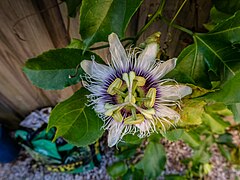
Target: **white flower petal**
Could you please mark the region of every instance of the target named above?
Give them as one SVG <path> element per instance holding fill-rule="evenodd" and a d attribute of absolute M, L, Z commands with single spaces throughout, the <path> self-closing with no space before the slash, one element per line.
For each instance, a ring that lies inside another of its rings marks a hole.
<path fill-rule="evenodd" d="M 160 97 L 161 99 L 170 100 L 177 100 L 183 98 L 183 97 L 192 93 L 192 89 L 190 87 L 183 85 L 162 85 L 164 86 L 159 86 L 161 97 Z"/>
<path fill-rule="evenodd" d="M 151 72 L 152 75 L 157 79 L 159 79 L 163 77 L 164 76 L 173 69 L 175 68 L 176 64 L 176 62 L 177 58 L 172 58 L 174 59 L 170 59 L 163 63 L 159 63 Z"/>
<path fill-rule="evenodd" d="M 107 110 L 105 110 L 105 106 L 104 101 L 100 99 L 98 102 L 98 104 L 97 102 L 95 106 L 94 107 L 95 111 L 98 113 L 103 113 Z"/>
<path fill-rule="evenodd" d="M 152 124 L 152 120 L 147 120 L 143 121 L 141 124 L 137 124 L 134 126 L 138 127 L 139 131 L 140 131 L 138 136 L 141 138 L 148 136 L 155 130 L 155 126 L 156 125 Z"/>
<path fill-rule="evenodd" d="M 158 47 L 157 43 L 151 43 L 146 46 L 146 47 L 139 56 L 137 60 L 137 66 L 142 69 L 148 71 L 149 71 L 149 70 L 155 62 L 155 59 L 157 55 Z"/>
<path fill-rule="evenodd" d="M 97 80 L 103 81 L 105 78 L 109 77 L 109 74 L 113 73 L 113 69 L 111 67 L 97 63 L 94 61 L 85 60 L 81 62 L 81 66 L 84 71 L 92 78 L 93 78 Z"/>
<path fill-rule="evenodd" d="M 156 113 L 156 117 L 163 118 L 168 118 L 175 121 L 176 122 L 180 119 L 180 115 L 175 111 L 173 109 L 166 107 L 168 106 L 158 105 Z"/>
<path fill-rule="evenodd" d="M 117 122 L 113 120 L 114 121 L 109 122 L 111 123 L 109 127 L 108 140 L 108 146 L 111 147 L 112 147 L 118 143 L 121 139 L 121 135 L 123 130 L 125 126 L 125 125 L 120 122 Z"/>
<path fill-rule="evenodd" d="M 110 50 L 111 55 L 112 63 L 116 70 L 117 69 L 124 70 L 128 67 L 129 63 L 126 53 L 126 52 L 121 43 L 118 37 L 115 33 L 111 33 L 108 38 L 110 46 L 109 50 Z"/>

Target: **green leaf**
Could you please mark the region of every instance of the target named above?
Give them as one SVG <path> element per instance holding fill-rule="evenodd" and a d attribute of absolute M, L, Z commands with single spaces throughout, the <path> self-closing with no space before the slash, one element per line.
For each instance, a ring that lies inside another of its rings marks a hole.
<path fill-rule="evenodd" d="M 240 1 L 238 0 L 213 0 L 213 4 L 215 5 L 218 10 L 229 14 L 233 14 L 237 11 L 240 10 Z"/>
<path fill-rule="evenodd" d="M 132 180 L 144 180 L 144 172 L 142 170 L 134 169 L 133 175 L 132 176 Z"/>
<path fill-rule="evenodd" d="M 218 144 L 218 147 L 222 155 L 229 161 L 231 160 L 231 156 L 228 148 L 220 144 Z"/>
<path fill-rule="evenodd" d="M 175 141 L 179 140 L 184 132 L 184 130 L 182 129 L 173 129 L 175 130 L 168 131 L 166 132 L 165 137 L 166 138 L 171 141 Z"/>
<path fill-rule="evenodd" d="M 230 17 L 232 16 L 229 14 L 227 14 L 216 9 L 215 6 L 211 8 L 210 13 L 210 22 L 209 22 L 206 24 L 204 24 L 204 27 L 209 30 L 209 31 L 214 29 L 217 24 L 229 18 Z"/>
<path fill-rule="evenodd" d="M 210 155 L 208 151 L 208 147 L 212 145 L 214 141 L 212 136 L 208 136 L 201 140 L 200 147 L 196 150 L 195 150 L 192 158 L 193 160 L 193 166 L 195 166 L 199 164 L 200 163 L 205 164 L 209 162 L 211 156 Z"/>
<path fill-rule="evenodd" d="M 217 91 L 218 92 L 208 94 L 206 97 L 207 98 L 211 99 L 217 102 L 222 102 L 228 105 L 234 104 L 236 103 L 240 103 L 240 95 L 239 91 L 240 83 L 240 72 L 238 72 L 233 78 L 229 80 L 221 86 L 221 90 Z M 235 112 L 236 114 L 236 111 Z"/>
<path fill-rule="evenodd" d="M 68 16 L 72 17 L 76 17 L 76 13 L 79 11 L 81 4 L 82 0 L 64 0 L 66 3 L 68 11 Z"/>
<path fill-rule="evenodd" d="M 166 180 L 186 180 L 186 177 L 180 175 L 170 174 L 169 175 L 165 175 L 164 178 Z"/>
<path fill-rule="evenodd" d="M 71 39 L 71 42 L 70 43 L 66 48 L 80 49 L 84 49 L 84 45 L 82 41 L 78 39 Z"/>
<path fill-rule="evenodd" d="M 142 139 L 135 135 L 129 134 L 125 135 L 123 138 L 123 142 L 133 144 L 140 144 L 142 141 Z"/>
<path fill-rule="evenodd" d="M 150 178 L 154 178 L 153 179 L 160 175 L 161 175 L 161 173 L 164 168 L 166 161 L 166 156 L 164 148 L 161 144 L 154 142 L 150 142 L 145 150 L 143 159 L 136 165 L 136 168 L 141 169 L 144 171 L 144 175 Z"/>
<path fill-rule="evenodd" d="M 120 162 L 117 162 L 107 168 L 107 171 L 110 176 L 114 178 L 120 177 L 122 176 L 127 172 L 128 168 L 126 164 L 122 161 L 118 161 Z"/>
<path fill-rule="evenodd" d="M 228 107 L 232 112 L 233 113 L 235 122 L 240 123 L 240 103 L 236 103 L 236 104 L 229 105 Z"/>
<path fill-rule="evenodd" d="M 224 121 L 221 117 L 216 114 L 210 113 L 212 114 L 204 113 L 202 117 L 204 123 L 208 125 L 213 133 L 220 134 L 221 134 L 225 133 L 225 129 L 230 125 L 229 123 Z"/>
<path fill-rule="evenodd" d="M 67 142 L 72 144 L 76 146 L 85 146 L 93 143 L 102 136 L 103 132 L 101 128 L 103 124 L 102 120 L 99 118 L 93 110 L 92 107 L 86 106 L 87 101 L 87 97 L 86 97 L 89 93 L 86 89 L 82 88 L 76 92 L 68 99 L 60 103 L 55 107 L 51 113 L 47 130 L 49 130 L 53 127 L 57 128 L 54 140 L 60 136 L 64 138 Z"/>
<path fill-rule="evenodd" d="M 85 73 L 79 66 L 78 70 L 77 67 L 82 60 L 91 60 L 91 56 L 94 55 L 97 62 L 103 62 L 101 58 L 95 54 L 91 52 L 85 52 L 83 56 L 83 50 L 77 49 L 64 48 L 62 49 L 58 49 L 52 50 L 45 52 L 37 57 L 28 60 L 23 68 L 24 72 L 33 84 L 41 88 L 49 90 L 53 90 L 62 89 L 68 86 L 73 85 L 77 83 L 81 80 L 79 75 Z M 68 77 L 72 75 L 76 75 L 71 78 Z"/>
<path fill-rule="evenodd" d="M 232 113 L 224 103 L 216 103 L 212 104 L 213 103 L 209 104 L 206 106 L 205 107 L 205 111 L 208 113 L 213 113 L 217 114 L 221 116 L 231 116 L 232 114 Z"/>
<path fill-rule="evenodd" d="M 211 88 L 211 80 L 213 79 L 220 80 L 222 84 L 229 80 L 233 77 L 239 72 L 240 68 L 240 53 L 239 49 L 240 35 L 240 12 L 238 12 L 232 16 L 228 19 L 218 24 L 213 30 L 208 33 L 197 33 L 193 34 L 194 44 L 189 46 L 182 51 L 178 58 L 177 65 L 173 71 L 168 74 L 168 77 L 174 77 L 177 81 L 185 83 L 189 83 L 197 85 L 206 88 Z"/>
<path fill-rule="evenodd" d="M 136 153 L 136 147 L 132 147 L 134 148 L 129 148 L 122 151 L 115 155 L 115 157 L 116 157 L 120 160 L 122 160 L 130 158 Z"/>
<path fill-rule="evenodd" d="M 236 146 L 236 145 L 233 144 L 232 135 L 228 133 L 224 133 L 226 134 L 219 135 L 219 136 L 216 140 L 217 143 L 220 144 L 224 144 L 228 146 L 228 147 L 232 147 L 232 148 Z"/>
<path fill-rule="evenodd" d="M 204 111 L 204 107 L 206 104 L 205 102 L 200 100 L 194 99 L 188 99 L 184 101 L 183 100 L 182 109 L 180 112 L 181 117 L 181 121 L 177 124 L 182 127 L 182 126 L 195 125 L 200 125 L 202 123 L 202 119 L 201 117 Z M 197 113 L 197 117 L 196 115 Z"/>
<path fill-rule="evenodd" d="M 42 139 L 38 140 L 36 140 L 32 141 L 34 151 L 35 151 L 46 156 L 50 156 L 57 159 L 61 159 L 61 158 L 57 150 L 56 145 L 56 144 L 48 140 Z"/>
<path fill-rule="evenodd" d="M 199 147 L 201 142 L 198 134 L 197 134 L 193 131 L 184 131 L 184 133 L 183 133 L 181 138 L 182 138 L 184 142 L 188 144 L 189 146 L 193 148 L 197 148 Z"/>
<path fill-rule="evenodd" d="M 143 0 L 130 0 L 132 1 L 124 0 L 101 0 L 97 1 L 93 0 L 83 0 L 80 12 L 80 33 L 82 38 L 85 45 L 85 50 L 90 46 L 96 42 L 107 41 L 108 35 L 114 32 L 121 38 L 123 37 L 128 24 L 131 18 L 141 4 Z"/>

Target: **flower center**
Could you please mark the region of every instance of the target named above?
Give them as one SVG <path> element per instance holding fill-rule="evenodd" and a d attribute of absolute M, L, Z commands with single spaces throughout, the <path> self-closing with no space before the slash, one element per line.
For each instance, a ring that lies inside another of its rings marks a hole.
<path fill-rule="evenodd" d="M 116 104 L 105 104 L 105 110 L 106 108 L 105 116 L 111 116 L 115 121 L 119 122 L 123 122 L 126 124 L 138 124 L 144 121 L 144 119 L 152 119 L 152 117 L 155 113 L 154 106 L 157 92 L 156 88 L 149 88 L 147 92 L 145 89 L 146 79 L 141 76 L 136 76 L 136 74 L 133 70 L 128 73 L 123 73 L 121 78 L 116 78 L 110 85 L 107 90 L 108 94 L 116 98 Z"/>

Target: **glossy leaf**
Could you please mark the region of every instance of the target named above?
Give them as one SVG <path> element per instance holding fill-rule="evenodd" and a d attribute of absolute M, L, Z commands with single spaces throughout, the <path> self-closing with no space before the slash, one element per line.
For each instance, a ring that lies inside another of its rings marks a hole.
<path fill-rule="evenodd" d="M 221 90 L 218 91 L 214 93 L 212 93 L 206 96 L 208 98 L 213 100 L 217 102 L 222 102 L 228 105 L 234 104 L 236 103 L 240 103 L 240 95 L 239 91 L 240 85 L 240 72 L 238 72 L 233 78 L 227 81 L 227 82 L 222 85 Z"/>
<path fill-rule="evenodd" d="M 184 131 L 184 133 L 183 133 L 181 138 L 183 139 L 185 143 L 187 143 L 190 147 L 194 148 L 198 148 L 199 147 L 201 142 L 198 134 L 197 134 L 193 131 Z"/>
<path fill-rule="evenodd" d="M 56 132 L 54 140 L 60 136 L 64 138 L 67 142 L 77 146 L 85 146 L 93 143 L 102 136 L 103 131 L 101 128 L 103 124 L 102 120 L 99 118 L 93 110 L 92 107 L 86 106 L 87 101 L 87 97 L 86 97 L 89 93 L 86 89 L 82 88 L 68 99 L 60 103 L 55 107 L 51 113 L 47 130 L 49 130 L 53 127 L 56 127 Z"/>
<path fill-rule="evenodd" d="M 62 89 L 68 86 L 73 85 L 77 83 L 81 80 L 79 76 L 85 72 L 79 67 L 77 70 L 77 66 L 78 66 L 82 60 L 91 60 L 91 57 L 93 54 L 97 62 L 103 62 L 100 57 L 95 54 L 91 52 L 86 52 L 83 56 L 83 51 L 79 49 L 62 48 L 64 49 L 57 49 L 48 51 L 34 58 L 28 60 L 25 65 L 23 69 L 24 72 L 33 84 L 41 88 L 49 90 L 53 90 Z M 72 75 L 75 77 L 70 78 L 68 77 Z"/>
<path fill-rule="evenodd" d="M 218 10 L 229 14 L 233 14 L 237 11 L 240 10 L 240 1 L 238 0 L 213 0 L 213 4 L 215 5 Z"/>
<path fill-rule="evenodd" d="M 128 148 L 124 150 L 123 150 L 115 155 L 115 157 L 116 157 L 120 160 L 122 160 L 130 158 L 136 153 L 136 148 L 138 147 L 134 147 L 132 148 Z"/>
<path fill-rule="evenodd" d="M 73 17 L 75 17 L 80 8 L 80 7 L 82 0 L 65 0 L 67 6 L 68 12 L 68 16 Z"/>
<path fill-rule="evenodd" d="M 229 123 L 224 121 L 221 117 L 217 115 L 212 113 L 213 114 L 204 113 L 202 117 L 204 123 L 208 125 L 213 133 L 220 134 L 221 134 L 225 133 L 225 129 L 230 125 Z"/>
<path fill-rule="evenodd" d="M 144 171 L 144 175 L 150 178 L 154 179 L 158 176 L 162 174 L 161 173 L 164 168 L 166 161 L 166 156 L 164 148 L 161 144 L 154 142 L 150 142 L 145 150 L 143 159 L 136 165 L 136 168 L 141 169 Z"/>
<path fill-rule="evenodd" d="M 168 131 L 166 132 L 165 137 L 166 138 L 171 141 L 176 141 L 180 139 L 184 132 L 184 130 L 182 129 L 173 129 L 175 130 Z"/>
<path fill-rule="evenodd" d="M 122 176 L 127 172 L 128 168 L 126 164 L 122 161 L 121 161 L 114 163 L 114 164 L 107 168 L 107 171 L 110 176 L 114 178 L 116 178 Z"/>
<path fill-rule="evenodd" d="M 205 23 L 204 26 L 208 31 L 209 29 L 209 31 L 214 29 L 217 24 L 231 17 L 231 15 L 220 11 L 216 9 L 215 5 L 214 7 L 211 8 L 210 13 L 210 23 L 209 21 L 206 25 Z"/>
<path fill-rule="evenodd" d="M 93 0 L 83 0 L 80 12 L 80 34 L 82 38 L 85 45 L 85 49 L 87 48 L 96 42 L 107 41 L 107 36 L 113 32 L 117 34 L 120 38 L 124 37 L 124 33 L 131 18 L 141 4 L 143 0 L 130 0 L 132 1 L 124 0 L 101 0 L 97 1 Z"/>
<path fill-rule="evenodd" d="M 199 164 L 199 163 L 203 163 L 204 164 L 209 162 L 211 156 L 210 155 L 208 151 L 207 150 L 208 147 L 213 143 L 213 139 L 212 136 L 208 136 L 210 137 L 207 137 L 203 140 L 202 141 L 200 146 L 199 149 L 195 150 L 192 159 L 193 157 L 193 163 L 194 165 L 192 166 Z"/>
<path fill-rule="evenodd" d="M 197 33 L 193 34 L 194 44 L 189 46 L 183 50 L 181 54 L 179 55 L 176 68 L 171 72 L 170 72 L 168 76 L 173 77 L 179 82 L 190 83 L 203 87 L 207 88 L 211 88 L 211 78 L 221 80 L 221 83 L 224 83 L 229 80 L 233 77 L 239 72 L 240 68 L 240 53 L 239 48 L 240 36 L 237 35 L 240 34 L 240 11 L 228 19 L 218 24 L 213 30 L 208 33 Z"/>
<path fill-rule="evenodd" d="M 123 142 L 131 144 L 140 144 L 142 141 L 142 139 L 135 135 L 129 134 L 128 134 L 123 137 Z"/>
<path fill-rule="evenodd" d="M 84 46 L 82 41 L 78 39 L 71 39 L 71 42 L 70 43 L 66 48 L 80 49 L 84 49 Z"/>
<path fill-rule="evenodd" d="M 204 112 L 204 106 L 207 104 L 204 101 L 192 99 L 190 100 L 185 100 L 182 105 L 182 110 L 179 112 L 181 116 L 181 121 L 177 124 L 180 126 L 196 125 L 200 125 L 202 123 L 202 119 L 201 117 Z M 197 117 L 196 115 L 197 113 Z"/>
<path fill-rule="evenodd" d="M 237 145 L 233 144 L 232 134 L 226 133 L 225 134 L 219 135 L 219 136 L 216 140 L 217 143 L 220 144 L 224 144 L 228 146 L 228 147 L 232 147 L 232 148 L 236 146 Z"/>
<path fill-rule="evenodd" d="M 231 160 L 231 156 L 228 148 L 220 144 L 218 144 L 218 147 L 222 155 L 229 161 Z"/>
<path fill-rule="evenodd" d="M 233 104 L 228 106 L 229 108 L 232 112 L 233 113 L 235 122 L 240 123 L 240 103 L 235 103 L 237 104 Z"/>

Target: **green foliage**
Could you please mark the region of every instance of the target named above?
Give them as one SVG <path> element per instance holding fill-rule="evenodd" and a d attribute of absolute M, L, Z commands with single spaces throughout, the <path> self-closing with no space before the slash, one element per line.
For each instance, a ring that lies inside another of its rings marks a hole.
<path fill-rule="evenodd" d="M 213 4 L 215 5 L 218 10 L 228 14 L 234 14 L 236 11 L 240 10 L 240 1 L 238 0 L 213 0 Z"/>
<path fill-rule="evenodd" d="M 75 17 L 80 8 L 82 0 L 64 0 L 66 3 L 68 11 L 68 16 L 73 17 Z"/>
<path fill-rule="evenodd" d="M 199 147 L 201 142 L 200 139 L 199 135 L 195 132 L 194 131 L 194 130 L 190 131 L 184 131 L 184 133 L 183 133 L 181 138 L 183 139 L 185 143 L 187 143 L 190 147 L 194 148 L 194 149 Z"/>
<path fill-rule="evenodd" d="M 160 175 L 162 171 L 164 168 L 166 161 L 166 156 L 164 148 L 161 144 L 154 142 L 150 142 L 145 150 L 143 159 L 136 165 L 136 168 L 141 169 L 144 171 L 144 175 L 148 177 L 149 178 L 153 178 L 153 179 Z"/>
<path fill-rule="evenodd" d="M 78 39 L 71 39 L 71 42 L 70 43 L 66 48 L 80 49 L 84 49 L 84 46 L 82 41 Z"/>
<path fill-rule="evenodd" d="M 211 99 L 217 102 L 222 102 L 228 105 L 238 103 L 240 102 L 240 95 L 239 91 L 240 83 L 240 72 L 238 72 L 234 77 L 227 81 L 221 86 L 221 90 L 216 92 L 216 93 L 209 94 L 208 96 L 205 96 L 209 99 Z M 237 105 L 234 106 L 237 107 Z M 237 109 L 238 108 L 234 109 L 237 110 Z M 236 110 L 235 112 L 237 112 Z"/>
<path fill-rule="evenodd" d="M 124 162 L 120 161 L 113 164 L 113 165 L 107 168 L 107 171 L 110 176 L 114 178 L 116 178 L 122 176 L 127 172 L 128 168 L 126 164 Z"/>
<path fill-rule="evenodd" d="M 77 146 L 85 146 L 93 143 L 102 136 L 103 131 L 101 128 L 103 124 L 102 119 L 98 118 L 96 114 L 91 111 L 93 111 L 91 107 L 86 106 L 87 101 L 87 97 L 86 97 L 89 93 L 86 89 L 82 88 L 68 99 L 58 104 L 53 110 L 50 117 L 48 127 L 47 129 L 49 130 L 53 127 L 57 128 L 54 140 L 60 136 L 64 138 L 68 142 Z"/>
<path fill-rule="evenodd" d="M 86 49 L 93 44 L 97 42 L 106 41 L 109 34 L 115 32 L 118 36 L 123 37 L 128 24 L 131 18 L 136 11 L 138 7 L 139 7 L 143 0 L 134 0 L 130 1 L 126 0 L 102 0 L 98 1 L 90 0 L 83 0 L 80 12 L 80 33 L 84 43 Z"/>
<path fill-rule="evenodd" d="M 176 141 L 180 139 L 181 139 L 182 135 L 183 135 L 184 131 L 183 129 L 173 129 L 175 130 L 168 131 L 166 132 L 165 137 L 167 139 L 171 141 Z"/>
<path fill-rule="evenodd" d="M 190 83 L 203 87 L 207 88 L 211 88 L 211 80 L 213 77 L 212 75 L 223 83 L 225 83 L 235 76 L 239 72 L 239 68 L 240 64 L 239 62 L 240 52 L 238 47 L 234 48 L 234 44 L 238 44 L 240 41 L 240 37 L 235 35 L 240 33 L 240 11 L 225 21 L 220 22 L 213 30 L 208 33 L 203 34 L 197 33 L 193 34 L 194 44 L 189 46 L 185 49 L 182 52 L 178 57 L 177 66 L 170 75 L 172 77 L 174 76 L 179 82 Z"/>
<path fill-rule="evenodd" d="M 182 107 L 182 111 L 180 111 L 181 119 L 182 121 L 177 125 L 181 126 L 196 125 L 200 125 L 202 122 L 202 115 L 204 112 L 204 107 L 206 104 L 207 103 L 201 100 L 195 99 L 191 99 L 184 101 Z M 195 115 L 198 114 L 198 116 Z"/>
<path fill-rule="evenodd" d="M 215 8 L 215 6 L 211 8 L 210 15 L 210 22 L 209 22 L 206 24 L 204 24 L 204 27 L 208 30 L 210 31 L 213 30 L 216 25 L 221 22 L 231 17 L 231 14 L 228 14 L 220 11 Z"/>
<path fill-rule="evenodd" d="M 126 143 L 133 144 L 140 144 L 142 140 L 143 139 L 141 139 L 138 137 L 131 134 L 129 134 L 123 137 L 123 141 Z"/>
<path fill-rule="evenodd" d="M 237 123 L 240 123 L 240 103 L 235 103 L 237 104 L 232 104 L 228 106 L 231 111 L 233 112 L 234 118 Z"/>
<path fill-rule="evenodd" d="M 28 60 L 23 68 L 24 72 L 34 85 L 44 89 L 51 90 L 55 90 L 62 89 L 68 86 L 74 85 L 80 81 L 80 75 L 85 72 L 79 67 L 78 69 L 77 67 L 81 61 L 86 59 L 90 61 L 93 54 L 97 62 L 103 62 L 100 57 L 95 54 L 91 52 L 86 52 L 83 55 L 83 51 L 79 49 L 64 48 L 62 49 L 50 50 L 34 58 Z M 74 77 L 70 78 L 71 75 L 75 75 Z"/>
<path fill-rule="evenodd" d="M 212 113 L 210 114 L 204 113 L 203 115 L 203 119 L 204 123 L 208 125 L 213 133 L 219 134 L 223 134 L 224 133 L 226 128 L 230 125 L 229 123 L 224 121 L 221 117 L 217 115 Z"/>

